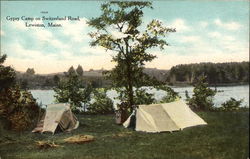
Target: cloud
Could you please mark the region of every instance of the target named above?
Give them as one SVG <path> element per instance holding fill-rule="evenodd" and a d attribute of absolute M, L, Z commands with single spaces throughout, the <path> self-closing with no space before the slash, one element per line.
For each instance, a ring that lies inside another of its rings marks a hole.
<path fill-rule="evenodd" d="M 37 40 L 46 41 L 50 41 L 53 36 L 51 32 L 45 29 L 35 29 L 33 33 Z"/>
<path fill-rule="evenodd" d="M 5 35 L 4 31 L 2 30 L 1 29 L 0 34 L 1 36 Z"/>
<path fill-rule="evenodd" d="M 213 32 L 209 32 L 208 35 L 209 37 L 214 38 L 221 38 L 222 37 L 221 33 L 215 31 Z"/>
<path fill-rule="evenodd" d="M 202 39 L 198 36 L 180 36 L 180 41 L 186 43 L 192 43 L 200 41 Z"/>
<path fill-rule="evenodd" d="M 214 22 L 214 24 L 224 29 L 231 30 L 237 30 L 241 28 L 242 26 L 242 25 L 234 21 L 228 22 L 229 23 L 224 23 L 219 19 L 215 19 Z"/>
<path fill-rule="evenodd" d="M 111 31 L 112 38 L 116 40 L 116 39 L 120 39 L 128 37 L 128 34 L 125 34 L 121 32 L 117 31 Z"/>
<path fill-rule="evenodd" d="M 205 28 L 209 25 L 208 22 L 204 21 L 202 21 L 198 24 L 202 27 Z"/>
<path fill-rule="evenodd" d="M 172 66 L 180 64 L 188 64 L 193 63 L 210 62 L 218 63 L 227 62 L 236 62 L 247 61 L 245 60 L 249 59 L 248 48 L 245 49 L 247 50 L 242 50 L 239 52 L 235 52 L 227 55 L 226 56 L 224 52 L 213 50 L 216 51 L 211 54 L 209 53 L 204 53 L 188 55 L 182 55 L 171 52 L 167 53 L 158 52 L 154 52 L 157 56 L 158 57 L 151 62 L 146 64 L 146 67 L 152 68 L 165 69 L 170 69 Z"/>
<path fill-rule="evenodd" d="M 77 42 L 82 42 L 82 41 L 87 39 L 89 38 L 87 34 L 86 30 L 88 26 L 87 23 L 87 19 L 85 18 L 80 18 L 80 21 L 61 21 L 58 23 L 62 24 L 62 28 L 61 32 L 65 35 L 69 37 L 74 41 Z"/>
<path fill-rule="evenodd" d="M 173 21 L 172 22 L 170 25 L 170 27 L 176 28 L 176 31 L 179 32 L 184 32 L 192 30 L 191 29 L 191 27 L 187 25 L 185 20 L 180 18 L 176 19 Z"/>
<path fill-rule="evenodd" d="M 114 63 L 110 61 L 112 57 L 105 52 L 100 53 L 98 56 L 83 56 L 79 57 L 74 55 L 71 51 L 63 50 L 59 52 L 56 54 L 47 54 L 42 50 L 33 50 L 24 48 L 20 43 L 16 42 L 16 43 L 9 44 L 8 46 L 4 46 L 4 52 L 5 52 L 9 55 L 14 52 L 15 54 L 16 55 L 11 54 L 7 59 L 5 63 L 5 65 L 14 65 L 13 67 L 18 71 L 23 71 L 23 72 L 27 70 L 27 68 L 34 68 L 37 73 L 49 73 L 62 72 L 68 70 L 69 67 L 73 65 L 75 67 L 77 67 L 79 63 L 86 70 L 88 70 L 92 68 L 95 69 L 99 69 L 103 68 L 106 69 L 110 69 L 114 67 Z M 92 48 L 91 52 L 92 51 L 103 51 L 103 49 L 99 48 Z M 58 57 L 63 57 L 59 60 Z"/>
<path fill-rule="evenodd" d="M 13 21 L 15 22 L 11 22 L 11 26 L 12 26 L 14 30 L 17 30 L 20 31 L 18 30 L 23 31 L 27 30 L 29 29 L 25 26 L 25 22 L 23 21 Z"/>

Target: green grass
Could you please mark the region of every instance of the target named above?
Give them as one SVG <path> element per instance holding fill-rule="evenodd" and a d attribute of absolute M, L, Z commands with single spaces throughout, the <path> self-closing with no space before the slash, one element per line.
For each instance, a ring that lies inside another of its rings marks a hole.
<path fill-rule="evenodd" d="M 61 133 L 53 135 L 49 134 L 35 134 L 30 132 L 18 133 L 2 130 L 0 130 L 0 155 L 2 159 L 9 158 L 21 158 L 26 159 L 49 158 L 86 159 L 170 159 L 247 159 L 249 152 L 249 111 L 245 112 L 201 112 L 197 113 L 209 124 L 206 126 L 202 126 L 187 128 L 181 131 L 171 133 L 167 132 L 161 133 L 150 133 L 136 132 L 130 129 L 126 129 L 121 126 L 114 124 L 114 118 L 110 115 L 107 116 L 103 115 L 98 116 L 84 115 L 79 115 L 78 118 L 80 121 L 80 127 L 70 133 Z M 86 134 L 95 136 L 95 141 L 83 144 L 67 144 L 62 141 L 65 138 L 79 134 Z M 48 140 L 53 141 L 57 144 L 61 145 L 63 147 L 46 149 L 38 149 L 34 142 L 39 140 L 48 141 Z"/>

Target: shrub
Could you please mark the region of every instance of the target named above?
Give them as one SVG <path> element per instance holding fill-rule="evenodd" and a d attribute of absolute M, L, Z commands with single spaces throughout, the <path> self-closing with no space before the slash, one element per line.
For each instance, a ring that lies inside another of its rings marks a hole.
<path fill-rule="evenodd" d="M 26 130 L 28 128 L 36 122 L 38 116 L 39 108 L 35 100 L 30 92 L 26 91 L 21 91 L 18 86 L 11 88 L 2 90 L 0 93 L 0 116 L 8 122 L 8 127 L 13 130 L 20 131 Z"/>
<path fill-rule="evenodd" d="M 216 91 L 211 89 L 208 87 L 208 83 L 206 81 L 206 77 L 204 76 L 200 76 L 202 77 L 199 77 L 197 82 L 194 84 L 194 88 L 193 90 L 194 94 L 193 94 L 192 98 L 187 98 L 188 102 L 188 103 L 191 107 L 191 108 L 195 109 L 204 110 L 210 110 L 212 109 L 214 105 L 213 100 L 214 95 L 215 97 Z"/>
<path fill-rule="evenodd" d="M 94 93 L 94 98 L 93 96 L 94 102 L 90 104 L 89 103 L 88 111 L 89 113 L 94 114 L 109 114 L 114 113 L 113 105 L 113 101 L 107 96 L 106 91 L 107 90 L 95 90 Z"/>
<path fill-rule="evenodd" d="M 239 100 L 237 100 L 231 97 L 230 99 L 223 103 L 222 104 L 222 108 L 221 106 L 220 110 L 225 111 L 236 111 L 240 109 L 240 106 L 243 101 L 243 99 Z"/>

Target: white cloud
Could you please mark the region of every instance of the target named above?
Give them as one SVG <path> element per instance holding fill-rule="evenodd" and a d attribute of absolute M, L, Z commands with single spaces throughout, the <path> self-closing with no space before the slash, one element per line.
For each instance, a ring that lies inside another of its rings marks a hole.
<path fill-rule="evenodd" d="M 213 32 L 209 32 L 208 35 L 209 37 L 214 38 L 218 38 L 222 37 L 221 33 L 215 31 Z"/>
<path fill-rule="evenodd" d="M 56 39 L 53 39 L 49 41 L 50 44 L 56 48 L 65 49 L 69 49 L 70 48 L 69 45 L 65 44 L 60 41 Z"/>
<path fill-rule="evenodd" d="M 16 22 L 11 22 L 12 25 L 11 26 L 16 30 L 20 30 L 24 31 L 27 30 L 27 26 L 26 28 L 25 23 L 24 21 L 14 21 Z"/>
<path fill-rule="evenodd" d="M 204 21 L 202 21 L 198 24 L 202 27 L 205 28 L 208 26 L 208 22 Z"/>
<path fill-rule="evenodd" d="M 37 39 L 37 40 L 46 41 L 50 41 L 53 36 L 51 32 L 45 29 L 36 29 L 36 31 L 35 29 L 33 33 L 34 35 Z"/>
<path fill-rule="evenodd" d="M 214 24 L 224 29 L 231 30 L 237 30 L 241 28 L 242 26 L 242 25 L 238 23 L 233 21 L 226 23 L 227 22 L 223 23 L 220 19 L 215 19 L 214 22 Z"/>
<path fill-rule="evenodd" d="M 197 42 L 201 40 L 202 39 L 198 36 L 180 36 L 180 41 L 185 43 L 186 42 L 190 43 L 195 42 Z"/>
<path fill-rule="evenodd" d="M 191 30 L 190 26 L 187 25 L 185 20 L 178 18 L 179 19 L 175 19 L 170 25 L 170 27 L 176 28 L 176 31 L 179 32 L 183 32 L 190 31 Z"/>
<path fill-rule="evenodd" d="M 1 36 L 5 35 L 4 31 L 2 30 L 1 29 L 0 34 Z"/>
<path fill-rule="evenodd" d="M 111 31 L 112 38 L 115 39 L 120 39 L 128 37 L 128 34 L 125 34 L 121 32 L 115 31 Z"/>
<path fill-rule="evenodd" d="M 200 52 L 200 54 L 193 54 L 183 55 L 177 54 L 174 52 L 168 52 L 163 54 L 162 52 L 155 52 L 154 54 L 158 55 L 157 56 L 157 58 L 151 62 L 146 64 L 146 67 L 162 69 L 170 69 L 172 66 L 180 64 L 198 63 L 205 62 L 212 62 L 216 63 L 227 62 L 238 62 L 245 61 L 249 59 L 249 55 L 248 53 L 249 49 L 247 47 L 246 50 L 242 50 L 239 52 L 229 53 L 231 54 L 226 55 L 225 52 L 222 52 L 218 50 L 214 50 L 214 52 L 212 53 Z M 189 50 L 190 49 L 186 50 L 188 52 Z"/>
<path fill-rule="evenodd" d="M 209 32 L 208 35 L 208 37 L 214 38 L 220 40 L 218 42 L 222 43 L 223 41 L 223 43 L 228 42 L 232 42 L 236 40 L 235 37 L 228 35 L 223 34 L 219 32 Z"/>
<path fill-rule="evenodd" d="M 7 53 L 7 55 L 10 53 L 15 52 L 16 56 L 8 56 L 7 61 L 6 59 L 5 65 L 15 65 L 13 66 L 16 70 L 20 71 L 24 71 L 23 72 L 27 70 L 27 68 L 34 68 L 37 74 L 38 73 L 49 73 L 62 72 L 68 70 L 69 67 L 73 65 L 75 67 L 79 66 L 78 65 L 78 64 L 82 65 L 85 70 L 91 69 L 91 68 L 95 69 L 99 69 L 103 68 L 106 69 L 110 69 L 114 67 L 114 63 L 110 61 L 112 57 L 105 52 L 103 52 L 98 56 L 82 56 L 79 58 L 78 56 L 74 56 L 72 52 L 68 51 L 63 51 L 59 52 L 56 54 L 47 54 L 42 50 L 36 50 L 26 49 L 20 44 L 16 42 L 14 43 L 7 45 L 9 46 L 4 45 L 3 51 Z M 93 47 L 91 51 L 103 51 L 103 49 L 99 48 L 95 49 Z M 63 57 L 59 60 L 58 57 Z"/>
<path fill-rule="evenodd" d="M 82 42 L 82 41 L 87 39 L 89 38 L 86 32 L 86 28 L 88 27 L 87 23 L 87 19 L 85 18 L 80 18 L 80 21 L 61 21 L 57 23 L 63 24 L 62 25 L 62 33 L 65 35 L 69 36 L 73 41 L 78 42 Z"/>

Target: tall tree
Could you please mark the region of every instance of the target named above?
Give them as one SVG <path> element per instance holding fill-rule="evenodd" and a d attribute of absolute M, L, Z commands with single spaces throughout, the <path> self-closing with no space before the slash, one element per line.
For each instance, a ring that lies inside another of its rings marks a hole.
<path fill-rule="evenodd" d="M 83 71 L 84 73 L 82 66 L 80 65 L 79 64 L 76 70 L 76 72 L 79 76 L 83 76 Z"/>
<path fill-rule="evenodd" d="M 3 66 L 3 64 L 7 57 L 6 55 L 2 55 L 2 57 L 0 54 L 0 92 L 3 89 L 11 87 L 13 84 L 14 86 L 16 75 L 15 70 L 9 66 Z"/>
<path fill-rule="evenodd" d="M 76 72 L 73 66 L 71 66 L 68 70 L 68 74 L 75 74 Z"/>
<path fill-rule="evenodd" d="M 26 71 L 26 73 L 30 75 L 34 75 L 35 73 L 35 72 L 34 68 L 28 68 Z"/>
<path fill-rule="evenodd" d="M 156 48 L 164 49 L 164 46 L 168 45 L 164 38 L 168 32 L 175 32 L 175 29 L 168 28 L 164 27 L 162 23 L 158 20 L 152 20 L 146 27 L 144 31 L 142 31 L 142 25 L 143 9 L 148 8 L 152 8 L 151 2 L 142 2 L 144 1 L 136 2 L 131 1 L 129 2 L 115 1 L 111 1 L 101 5 L 101 10 L 102 14 L 98 17 L 90 19 L 88 22 L 88 24 L 97 30 L 89 34 L 93 40 L 91 43 L 91 46 L 101 46 L 107 49 L 116 52 L 112 59 L 116 64 L 115 68 L 109 72 L 109 76 L 113 81 L 114 87 L 122 87 L 125 89 L 120 92 L 124 94 L 123 98 L 130 108 L 134 103 L 134 97 L 135 93 L 132 87 L 138 88 L 147 83 L 149 78 L 146 74 L 143 73 L 143 69 L 146 61 L 147 62 L 153 61 L 152 60 L 157 57 L 147 52 L 149 49 Z"/>

